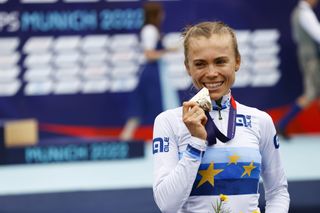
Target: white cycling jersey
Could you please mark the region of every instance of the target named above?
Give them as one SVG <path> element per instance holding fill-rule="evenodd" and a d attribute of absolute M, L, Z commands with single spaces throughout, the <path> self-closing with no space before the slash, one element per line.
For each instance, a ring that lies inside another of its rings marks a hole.
<path fill-rule="evenodd" d="M 154 174 L 153 190 L 155 201 L 162 212 L 188 212 L 201 213 L 213 212 L 220 194 L 228 195 L 229 200 L 223 204 L 224 209 L 234 213 L 245 213 L 260 212 L 258 205 L 259 194 L 258 192 L 259 178 L 262 177 L 265 191 L 266 205 L 266 213 L 287 213 L 290 201 L 287 186 L 287 181 L 280 157 L 279 148 L 279 142 L 274 125 L 270 116 L 266 113 L 257 109 L 246 106 L 236 102 L 237 108 L 235 137 L 227 143 L 223 143 L 217 139 L 217 144 L 208 147 L 205 141 L 191 135 L 182 120 L 182 107 L 168 110 L 158 115 L 155 120 L 153 138 Z M 223 105 L 227 107 L 220 111 L 214 110 L 209 113 L 219 130 L 225 135 L 228 127 L 228 118 L 230 106 L 230 94 L 223 97 Z M 219 112 L 223 118 L 219 121 Z"/>

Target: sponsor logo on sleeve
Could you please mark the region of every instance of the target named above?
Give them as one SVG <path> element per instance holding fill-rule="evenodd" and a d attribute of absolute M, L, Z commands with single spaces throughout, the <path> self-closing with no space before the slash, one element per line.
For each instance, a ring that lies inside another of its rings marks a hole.
<path fill-rule="evenodd" d="M 169 137 L 166 137 L 162 138 L 158 137 L 158 138 L 153 139 L 153 154 L 163 152 L 168 152 L 169 150 Z"/>

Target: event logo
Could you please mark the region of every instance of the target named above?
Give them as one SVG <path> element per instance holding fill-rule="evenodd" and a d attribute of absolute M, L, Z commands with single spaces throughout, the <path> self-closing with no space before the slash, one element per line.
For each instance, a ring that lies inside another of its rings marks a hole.
<path fill-rule="evenodd" d="M 104 30 L 102 31 L 117 30 L 137 30 L 141 28 L 143 23 L 143 13 L 140 8 L 134 9 L 129 8 L 127 9 L 112 9 L 114 10 L 107 9 L 100 11 L 94 10 L 90 10 L 46 11 L 25 11 L 21 13 L 21 31 L 41 32 L 68 31 L 76 31 L 74 32 L 84 31 L 86 32 L 91 31 Z"/>
<path fill-rule="evenodd" d="M 92 31 L 97 30 L 98 21 L 97 20 L 97 15 L 95 10 L 74 10 L 72 11 L 54 11 L 44 12 L 40 11 L 24 12 L 21 13 L 21 31 L 41 32 L 60 31 Z"/>
<path fill-rule="evenodd" d="M 144 18 L 142 8 L 127 8 L 125 9 L 106 9 L 99 11 L 94 9 L 90 10 L 81 9 L 59 10 L 54 10 L 44 11 L 40 10 L 26 11 L 0 11 L 0 32 L 15 32 L 20 31 L 33 33 L 38 32 L 48 32 L 52 33 L 57 31 L 62 32 L 69 31 L 78 32 L 82 31 L 87 33 L 91 31 L 95 32 L 98 30 L 106 31 L 115 30 L 138 30 L 142 27 Z"/>
<path fill-rule="evenodd" d="M 76 144 L 72 144 L 56 146 L 51 145 L 49 146 L 38 146 L 26 147 L 25 152 L 25 163 L 41 163 L 64 162 L 78 161 L 91 160 L 103 160 L 122 159 L 131 158 L 129 151 L 132 146 L 127 143 L 110 142 L 105 143 L 99 142 L 101 143 Z"/>

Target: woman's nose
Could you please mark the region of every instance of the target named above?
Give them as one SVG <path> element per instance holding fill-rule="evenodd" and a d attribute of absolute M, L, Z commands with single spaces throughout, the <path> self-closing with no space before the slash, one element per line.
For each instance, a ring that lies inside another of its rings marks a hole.
<path fill-rule="evenodd" d="M 208 68 L 208 74 L 211 75 L 217 76 L 216 75 L 218 74 L 217 69 L 214 65 L 209 65 Z"/>

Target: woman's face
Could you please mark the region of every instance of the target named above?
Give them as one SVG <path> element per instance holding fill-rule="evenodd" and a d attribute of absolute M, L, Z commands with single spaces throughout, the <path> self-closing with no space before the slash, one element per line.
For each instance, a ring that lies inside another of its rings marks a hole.
<path fill-rule="evenodd" d="M 188 58 L 186 68 L 193 81 L 195 87 L 198 89 L 205 87 L 209 90 L 210 96 L 212 100 L 218 100 L 224 95 L 226 95 L 233 84 L 235 79 L 235 72 L 239 69 L 240 65 L 240 57 L 236 57 L 234 45 L 233 44 L 231 35 L 227 34 L 213 34 L 210 38 L 206 38 L 202 36 L 190 38 L 189 43 L 189 51 L 187 56 Z"/>

